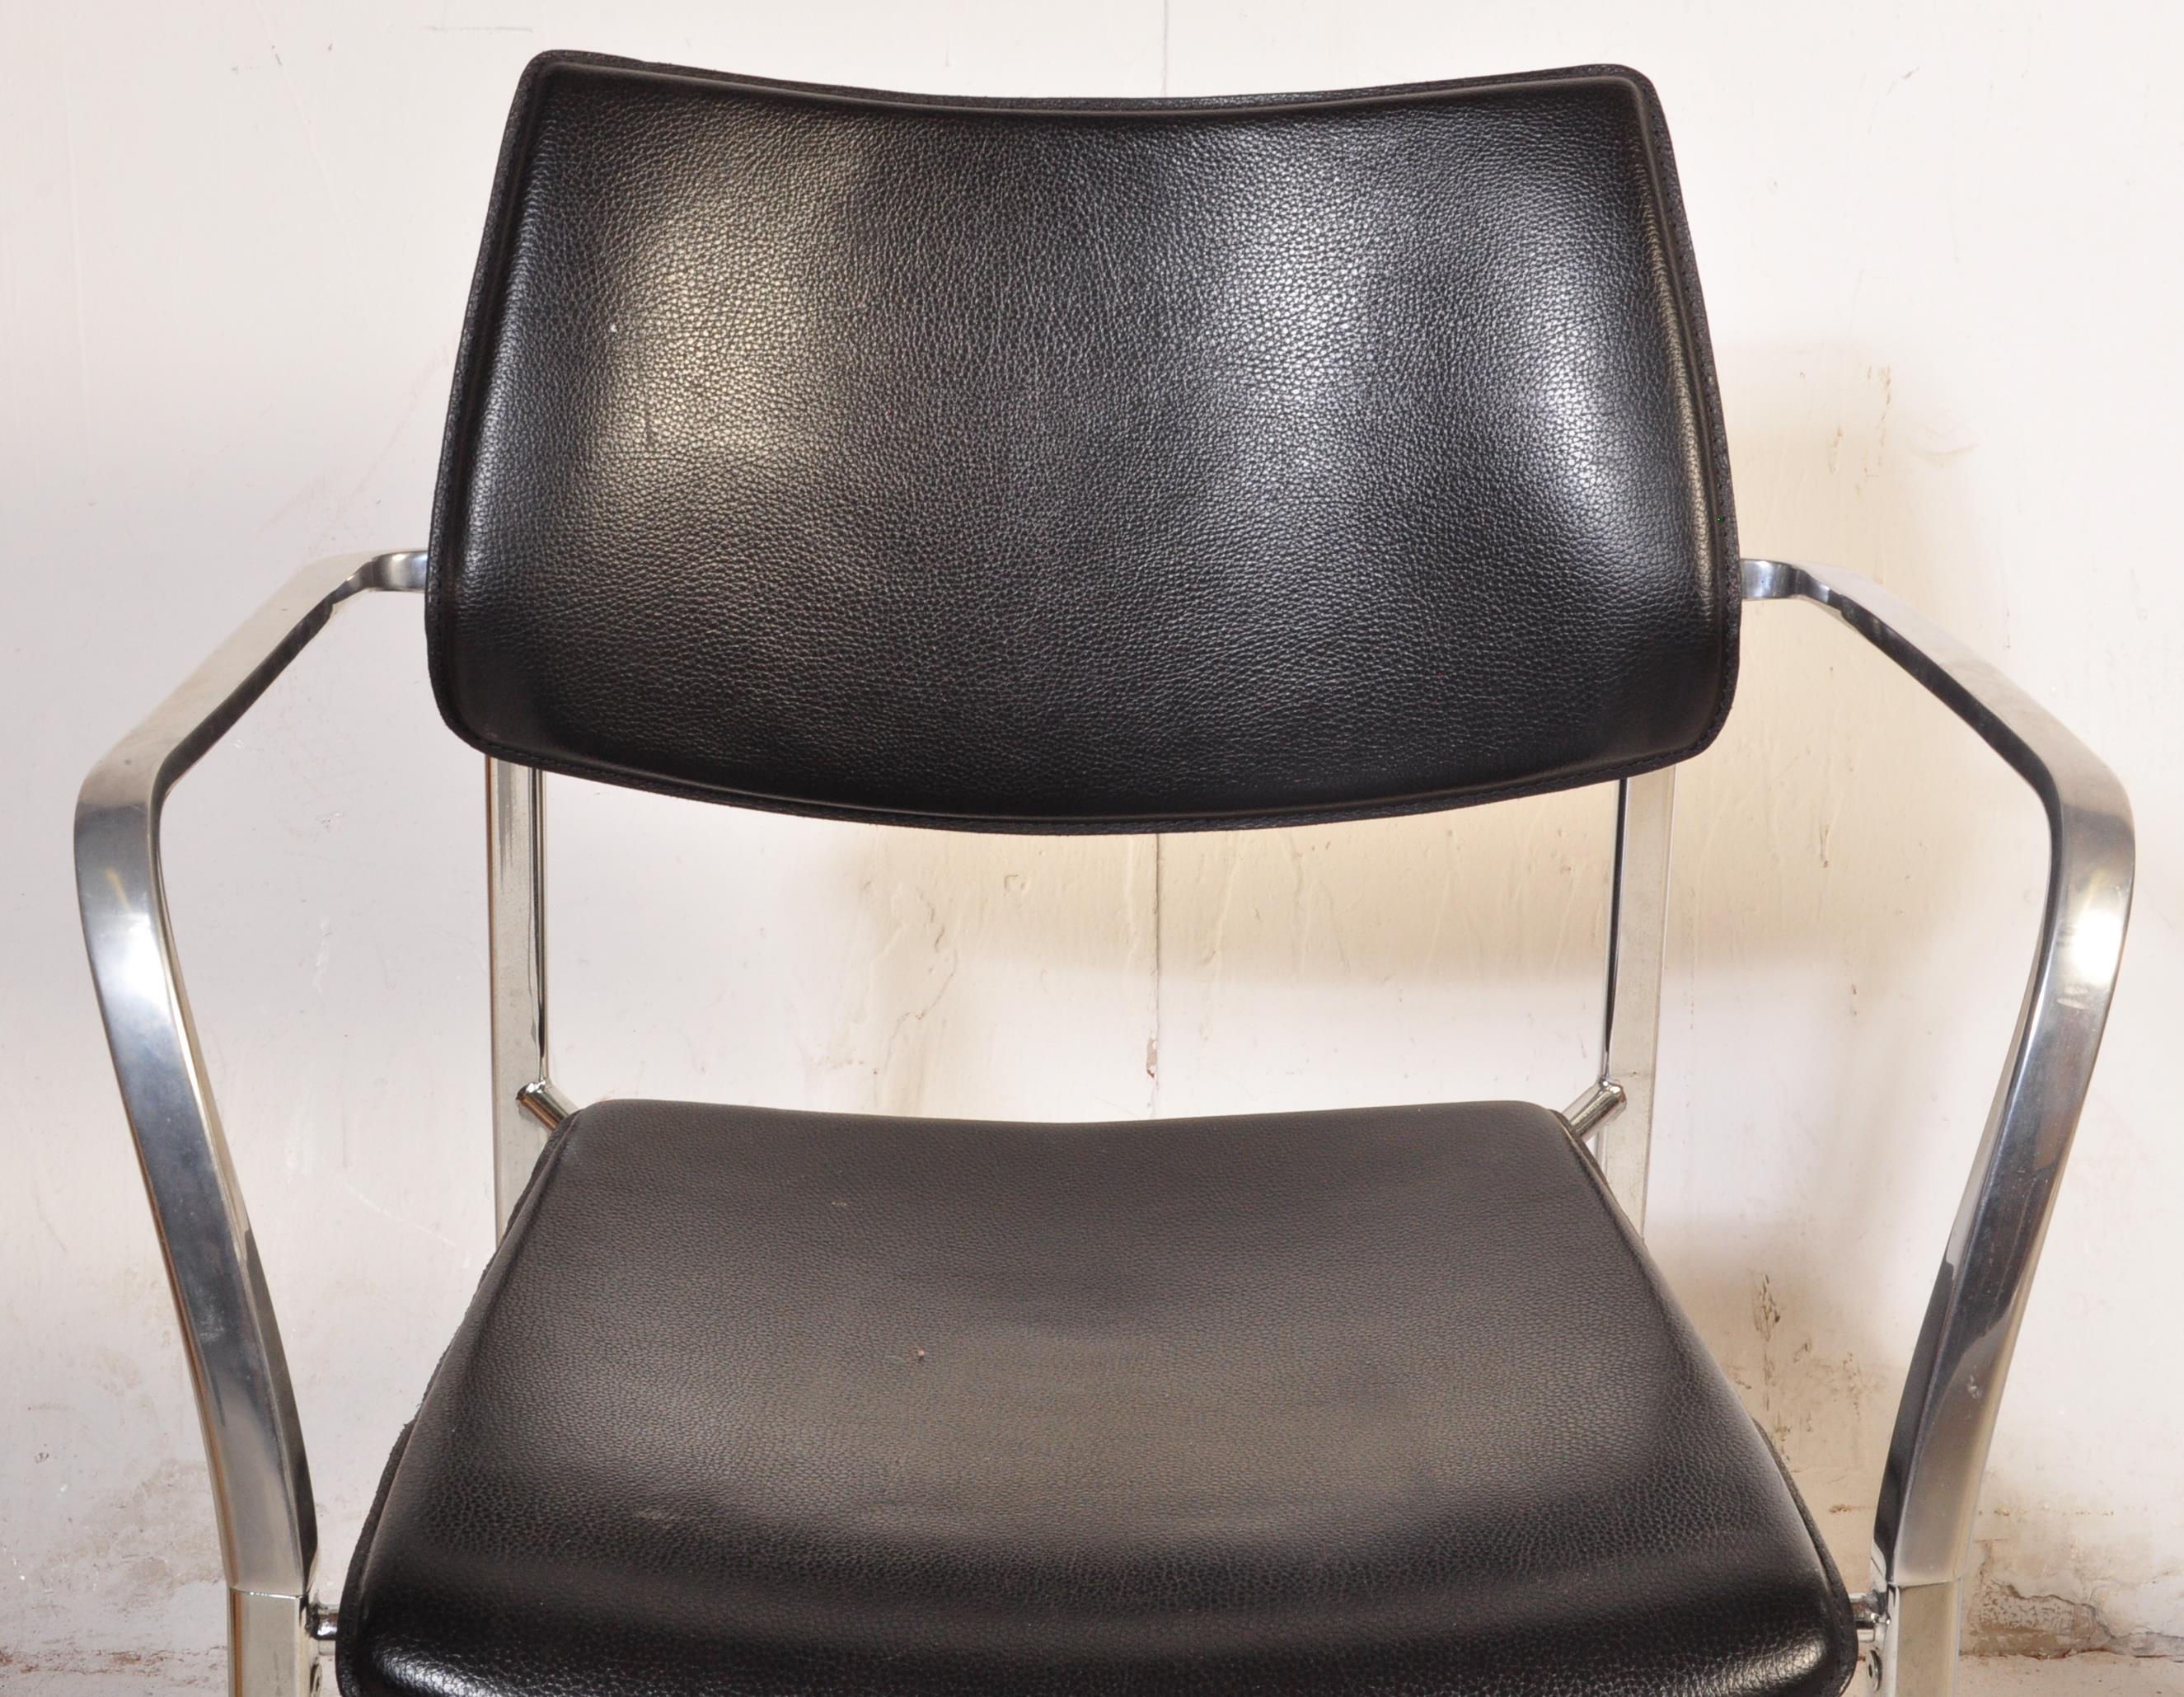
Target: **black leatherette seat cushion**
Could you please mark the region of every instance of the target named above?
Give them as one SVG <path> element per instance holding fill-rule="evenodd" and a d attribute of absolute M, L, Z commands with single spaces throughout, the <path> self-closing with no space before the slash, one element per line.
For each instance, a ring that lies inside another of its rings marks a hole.
<path fill-rule="evenodd" d="M 1740 587 L 1726 462 L 1698 289 L 1660 110 L 1643 77 L 1610 68 L 1357 93 L 1128 104 L 978 102 L 812 88 L 560 55 L 532 66 L 512 114 L 457 373 L 432 531 L 428 624 L 434 687 L 450 726 L 486 750 L 553 770 L 764 805 L 973 825 L 1076 829 L 1253 822 L 1437 806 L 1630 773 L 1694 754 L 1719 727 L 1732 692 Z"/>
<path fill-rule="evenodd" d="M 632 1101 L 588 1107 L 560 1131 L 389 1471 L 340 1609 L 339 1681 L 348 1697 L 1833 1697 L 1854 1665 L 1848 1604 L 1774 1458 L 1555 1115 L 1503 1103 L 1124 1125 L 1038 1126 L 893 1120 Z"/>

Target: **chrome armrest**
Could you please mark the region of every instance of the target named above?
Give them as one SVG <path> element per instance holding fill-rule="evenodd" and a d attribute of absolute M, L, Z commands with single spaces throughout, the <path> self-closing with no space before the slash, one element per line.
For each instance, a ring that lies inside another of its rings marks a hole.
<path fill-rule="evenodd" d="M 365 591 L 422 589 L 426 555 L 416 552 L 337 557 L 305 567 L 92 769 L 81 791 L 74 829 L 78 891 L 88 955 L 119 1082 L 180 1316 L 203 1432 L 235 1629 L 242 1636 L 263 1603 L 292 1617 L 307 1594 L 317 1541 L 312 1495 L 288 1372 L 244 1205 L 233 1172 L 176 960 L 161 866 L 160 818 L 168 789 L 214 745 L 345 602 Z"/>
<path fill-rule="evenodd" d="M 1894 1689 L 1948 1689 L 1940 1671 L 1945 1616 L 1947 1662 L 1953 1663 L 1958 1586 L 1966 1571 L 1974 1514 L 2002 1391 L 2065 1159 L 2083 1106 L 2115 982 L 2134 882 L 2134 839 L 2130 804 L 2113 772 L 2067 729 L 1991 665 L 1888 592 L 1852 572 L 1765 560 L 1742 562 L 1747 599 L 1805 599 L 1831 613 L 1880 649 L 1970 726 L 2036 793 L 2050 827 L 2050 869 L 2036 954 L 2010 1049 L 1919 1336 L 1882 1481 L 1874 1537 L 1877 1603 L 1903 1627 L 1924 1620 L 1890 1666 L 1884 1627 L 1884 1684 Z"/>

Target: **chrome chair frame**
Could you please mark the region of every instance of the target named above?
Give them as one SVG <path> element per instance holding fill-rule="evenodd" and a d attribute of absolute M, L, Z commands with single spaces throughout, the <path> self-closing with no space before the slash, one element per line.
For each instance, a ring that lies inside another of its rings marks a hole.
<path fill-rule="evenodd" d="M 305 568 L 91 771 L 78 800 L 75 848 L 82 923 L 109 1044 L 179 1313 L 205 1441 L 230 1602 L 231 1690 L 237 1697 L 298 1697 L 321 1688 L 334 1616 L 313 1597 L 317 1536 L 306 1455 L 277 1325 L 188 1008 L 167 909 L 160 851 L 164 797 L 345 604 L 364 592 L 421 590 L 426 557 L 415 551 L 334 558 Z M 2036 956 L 2006 1064 L 1915 1347 L 1880 1490 L 1870 1592 L 1855 1600 L 1872 1678 L 1885 1697 L 1946 1697 L 1952 1689 L 1974 1511 L 2010 1357 L 2113 993 L 2130 904 L 2135 854 L 2129 805 L 2116 778 L 2080 741 L 1994 669 L 1880 587 L 1846 571 L 1750 559 L 1742 565 L 1747 600 L 1808 600 L 1871 642 L 1970 726 L 2034 788 L 2050 826 L 2050 870 Z M 1597 1079 L 1565 1111 L 1635 1225 L 1644 1223 L 1674 793 L 1672 768 L 1620 784 L 1602 1064 Z M 543 785 L 536 770 L 487 761 L 496 1220 L 504 1227 L 549 1132 L 571 1110 L 548 1076 Z"/>

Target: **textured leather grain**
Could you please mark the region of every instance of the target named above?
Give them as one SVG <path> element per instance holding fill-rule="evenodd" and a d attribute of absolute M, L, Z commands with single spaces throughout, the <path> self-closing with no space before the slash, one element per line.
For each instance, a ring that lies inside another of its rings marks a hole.
<path fill-rule="evenodd" d="M 1848 1604 L 1776 1461 L 1555 1115 L 1512 1103 L 1095 1127 L 884 1120 L 634 1101 L 582 1110 L 559 1132 L 390 1470 L 340 1609 L 339 1681 L 347 1697 L 1833 1697 L 1852 1671 Z"/>
<path fill-rule="evenodd" d="M 1734 687 L 1737 558 L 1718 403 L 1666 135 L 1650 85 L 1618 68 L 1335 95 L 1124 104 L 973 102 L 816 88 L 553 55 L 526 75 L 511 119 L 456 378 L 432 535 L 428 630 L 436 692 L 450 725 L 481 748 L 552 770 L 768 806 L 1001 827 L 1095 829 L 1265 822 L 1435 807 L 1630 773 L 1691 755 L 1719 728 Z"/>

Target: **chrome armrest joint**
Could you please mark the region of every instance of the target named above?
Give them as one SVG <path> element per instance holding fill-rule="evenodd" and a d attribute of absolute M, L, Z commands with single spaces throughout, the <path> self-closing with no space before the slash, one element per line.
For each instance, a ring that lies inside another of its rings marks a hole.
<path fill-rule="evenodd" d="M 1562 1116 L 1568 1127 L 1573 1138 L 1582 1144 L 1589 1140 L 1597 1127 L 1624 1106 L 1626 1094 L 1619 1085 L 1604 1079 L 1591 1085 L 1563 1111 Z"/>
<path fill-rule="evenodd" d="M 550 1134 L 576 1110 L 550 1079 L 543 1077 L 526 1086 L 517 1093 L 516 1101 L 526 1114 Z"/>

